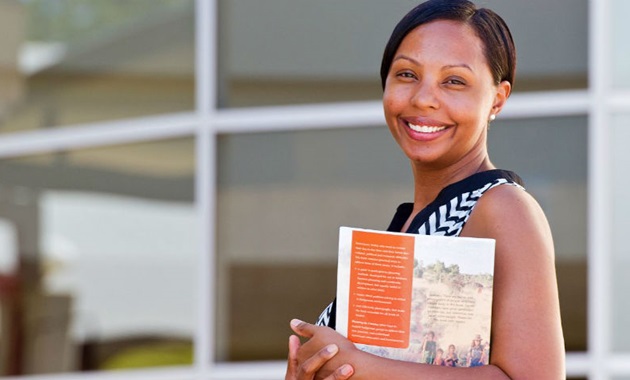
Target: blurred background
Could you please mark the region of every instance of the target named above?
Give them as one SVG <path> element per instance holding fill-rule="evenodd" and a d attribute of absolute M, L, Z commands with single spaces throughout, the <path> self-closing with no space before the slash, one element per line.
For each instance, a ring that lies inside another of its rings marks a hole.
<path fill-rule="evenodd" d="M 381 116 L 379 67 L 382 50 L 397 20 L 418 2 L 406 0 L 54 0 L 0 0 L 0 375 L 44 379 L 126 379 L 133 368 L 134 379 L 282 379 L 291 317 L 313 321 L 335 295 L 338 226 L 385 229 L 398 204 L 412 199 L 410 166 L 389 135 Z M 534 0 L 488 0 L 478 2 L 502 14 L 511 28 L 518 48 L 518 70 L 513 96 L 489 133 L 490 156 L 497 166 L 518 172 L 546 212 L 554 233 L 569 379 L 630 379 L 630 300 L 626 295 L 630 257 L 624 238 L 630 204 L 624 190 L 628 188 L 630 100 L 630 29 L 620 16 L 630 13 L 630 1 Z"/>

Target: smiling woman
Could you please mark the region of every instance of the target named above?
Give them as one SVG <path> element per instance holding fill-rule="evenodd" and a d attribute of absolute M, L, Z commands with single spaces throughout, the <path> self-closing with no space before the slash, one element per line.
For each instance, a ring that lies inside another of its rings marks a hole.
<path fill-rule="evenodd" d="M 486 159 L 486 127 L 491 115 L 498 114 L 510 93 L 511 83 L 503 80 L 496 86 L 484 55 L 484 48 L 481 41 L 469 25 L 454 21 L 443 21 L 425 24 L 410 32 L 400 45 L 387 75 L 383 100 L 386 120 L 395 139 L 412 162 L 422 162 L 434 167 L 443 167 L 455 165 L 468 165 L 468 160 L 477 160 L 476 165 L 482 165 L 481 160 Z M 426 144 L 416 144 L 419 140 Z"/>
<path fill-rule="evenodd" d="M 492 316 L 492 348 L 489 365 L 471 368 L 439 366 L 396 361 L 379 357 L 359 350 L 349 340 L 327 327 L 335 327 L 335 302 L 322 313 L 317 327 L 294 319 L 290 324 L 295 333 L 308 339 L 303 345 L 295 335 L 290 337 L 286 380 L 323 379 L 414 379 L 418 378 L 447 379 L 508 379 L 512 378 L 565 379 L 564 346 L 560 316 L 552 237 L 546 218 L 537 202 L 523 189 L 521 179 L 514 173 L 496 168 L 488 156 L 487 133 L 489 124 L 501 111 L 511 93 L 514 77 L 516 53 L 511 34 L 505 22 L 495 13 L 487 9 L 479 9 L 467 0 L 430 0 L 413 9 L 397 25 L 385 50 L 381 68 L 384 114 L 391 134 L 411 163 L 414 181 L 414 201 L 400 206 L 387 230 L 407 233 L 490 238 L 496 240 L 494 292 Z M 525 341 L 536 342 L 534 351 Z M 543 351 L 546 361 L 537 360 Z"/>

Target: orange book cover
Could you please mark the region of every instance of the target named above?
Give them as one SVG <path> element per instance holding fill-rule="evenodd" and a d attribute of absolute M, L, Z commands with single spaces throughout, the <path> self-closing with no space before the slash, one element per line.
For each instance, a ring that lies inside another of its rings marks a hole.
<path fill-rule="evenodd" d="M 429 364 L 459 367 L 488 364 L 489 359 L 495 240 L 491 239 L 419 235 L 340 227 L 339 248 L 336 329 L 363 350 L 383 357 Z"/>

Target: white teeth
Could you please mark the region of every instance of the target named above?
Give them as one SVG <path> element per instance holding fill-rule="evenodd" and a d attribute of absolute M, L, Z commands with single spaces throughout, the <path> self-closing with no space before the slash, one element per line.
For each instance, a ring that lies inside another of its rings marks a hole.
<path fill-rule="evenodd" d="M 413 130 L 417 132 L 426 133 L 433 133 L 446 129 L 446 126 L 427 126 L 421 125 L 421 126 L 408 123 L 408 126 Z"/>

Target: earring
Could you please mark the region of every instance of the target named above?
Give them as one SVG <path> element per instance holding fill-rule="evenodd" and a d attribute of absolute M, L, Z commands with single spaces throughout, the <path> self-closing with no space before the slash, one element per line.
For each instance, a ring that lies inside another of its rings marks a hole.
<path fill-rule="evenodd" d="M 489 118 L 490 123 L 491 122 L 495 120 L 496 119 L 496 115 L 495 114 L 491 114 Z"/>

